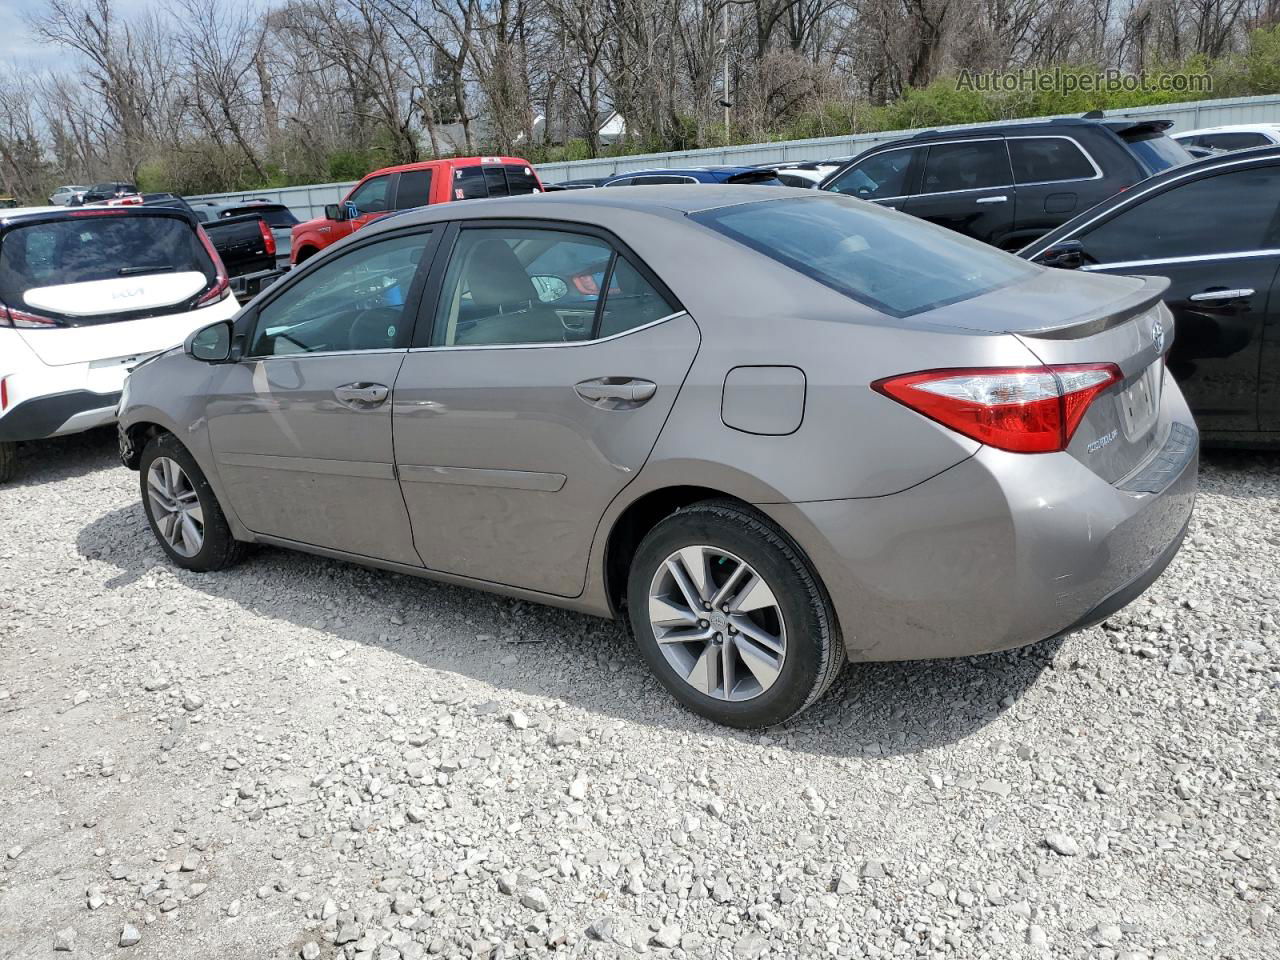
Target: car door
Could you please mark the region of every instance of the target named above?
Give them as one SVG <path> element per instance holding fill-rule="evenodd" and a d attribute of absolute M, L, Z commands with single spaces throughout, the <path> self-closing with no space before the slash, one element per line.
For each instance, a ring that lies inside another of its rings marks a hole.
<path fill-rule="evenodd" d="M 903 147 L 886 150 L 856 161 L 837 174 L 823 189 L 834 192 L 853 196 L 895 209 L 902 209 L 918 184 L 920 170 L 926 147 Z"/>
<path fill-rule="evenodd" d="M 394 387 L 395 459 L 418 553 L 429 569 L 564 596 L 581 594 L 593 534 L 606 506 L 636 476 L 652 449 L 701 342 L 696 325 L 654 275 L 603 232 L 575 224 L 488 221 L 455 227 L 436 264 L 414 342 Z"/>
<path fill-rule="evenodd" d="M 425 277 L 421 263 L 430 255 L 432 232 L 418 229 L 373 239 L 320 262 L 268 293 L 261 305 L 236 323 L 243 356 L 236 362 L 215 367 L 206 408 L 214 463 L 241 520 L 256 534 L 399 563 L 421 565 L 412 543 L 406 509 L 394 474 L 390 393 L 409 343 L 416 305 Z"/>
<path fill-rule="evenodd" d="M 1018 244 L 1025 244 L 1057 227 L 1096 202 L 1106 198 L 1098 190 L 1103 178 L 1102 170 L 1079 142 L 1070 136 L 1010 136 L 1006 141 L 1010 156 L 1016 189 L 1014 223 Z"/>
<path fill-rule="evenodd" d="M 919 192 L 908 200 L 904 208 L 906 212 L 990 244 L 1000 245 L 1013 230 L 1016 192 L 1012 180 L 1008 151 L 1002 137 L 930 144 L 928 148 Z"/>
<path fill-rule="evenodd" d="M 1120 274 L 1143 274 L 1167 276 L 1172 284 L 1165 298 L 1175 317 L 1175 339 L 1168 357 L 1168 368 L 1178 381 L 1202 429 L 1213 431 L 1255 431 L 1259 429 L 1259 380 L 1264 338 L 1275 331 L 1280 303 L 1274 290 L 1280 259 L 1280 163 L 1246 163 L 1242 166 L 1220 167 L 1142 195 L 1073 236 L 1081 242 L 1087 270 Z"/>
<path fill-rule="evenodd" d="M 353 231 L 358 230 L 369 222 L 384 215 L 392 209 L 392 198 L 394 194 L 394 185 L 395 173 L 370 178 L 358 186 L 345 202 L 347 217 Z"/>

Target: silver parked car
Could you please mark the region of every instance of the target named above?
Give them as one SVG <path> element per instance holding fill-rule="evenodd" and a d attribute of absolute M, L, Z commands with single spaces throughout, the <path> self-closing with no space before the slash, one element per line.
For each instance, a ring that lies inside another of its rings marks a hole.
<path fill-rule="evenodd" d="M 195 571 L 225 568 L 257 541 L 629 620 L 642 653 L 663 684 L 692 711 L 746 728 L 782 722 L 815 702 L 845 662 L 973 655 L 1023 645 L 1098 622 L 1149 587 L 1179 549 L 1196 493 L 1198 436 L 1164 361 L 1173 331 L 1160 279 L 1090 276 L 1032 265 L 943 228 L 848 197 L 786 188 L 709 186 L 579 191 L 424 208 L 378 221 L 291 273 L 229 321 L 211 325 L 129 376 L 120 412 L 122 459 L 141 474 L 142 503 L 160 545 L 175 563 Z"/>

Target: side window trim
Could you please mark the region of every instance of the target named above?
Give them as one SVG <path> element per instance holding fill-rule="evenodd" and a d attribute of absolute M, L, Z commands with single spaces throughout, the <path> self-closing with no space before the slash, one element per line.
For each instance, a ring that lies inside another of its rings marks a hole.
<path fill-rule="evenodd" d="M 923 169 L 913 197 L 934 197 L 977 192 L 989 190 L 1015 189 L 1014 176 L 1006 138 L 1002 136 L 997 137 L 967 138 L 953 141 L 931 142 L 926 146 L 931 150 L 936 147 L 945 146 L 961 143 L 967 143 L 999 141 L 1004 146 L 1004 155 L 1008 171 L 1008 182 L 979 187 L 964 188 L 944 191 L 924 192 L 923 173 L 927 171 L 928 155 L 924 157 Z"/>
<path fill-rule="evenodd" d="M 1017 182 L 1016 171 L 1013 175 L 1015 186 L 1033 186 L 1058 183 L 1087 182 L 1104 178 L 1104 173 L 1086 147 L 1073 137 L 1057 134 L 1036 134 L 1030 135 L 1007 137 L 1005 141 L 1014 140 L 1057 139 L 1069 141 L 1076 147 L 1089 163 L 1094 171 L 1094 175 L 1090 177 L 1078 177 L 1050 180 L 1029 181 L 1025 183 Z M 1010 150 L 1011 170 L 1012 168 L 1012 154 Z"/>
<path fill-rule="evenodd" d="M 409 344 L 409 352 L 456 350 L 537 349 L 585 346 L 608 341 L 643 330 L 685 314 L 687 310 L 664 282 L 612 232 L 602 227 L 569 221 L 555 221 L 542 218 L 468 218 L 449 222 L 438 238 L 433 236 L 432 261 L 419 299 L 413 332 Z M 438 303 L 449 263 L 457 246 L 457 240 L 463 229 L 487 229 L 542 229 L 588 236 L 608 244 L 613 252 L 608 269 L 607 284 L 619 258 L 623 258 L 674 308 L 672 312 L 645 324 L 605 337 L 598 337 L 608 286 L 603 287 L 606 295 L 598 301 L 590 339 L 552 343 L 432 345 Z"/>
<path fill-rule="evenodd" d="M 375 244 L 415 234 L 426 233 L 427 241 L 412 284 L 405 298 L 405 316 L 413 316 L 413 327 L 408 338 L 408 346 L 412 346 L 417 333 L 421 301 L 426 289 L 426 283 L 442 244 L 443 224 L 432 224 L 425 229 L 419 228 L 399 230 L 362 239 L 335 257 L 314 258 L 305 265 L 305 269 L 295 269 L 283 280 L 274 284 L 262 296 L 262 302 L 257 302 L 237 320 L 233 334 L 233 342 L 239 342 L 243 351 L 239 362 L 285 359 L 301 360 L 310 357 L 360 353 L 390 352 L 404 353 L 408 347 L 392 348 L 388 351 L 350 350 L 274 355 L 252 355 L 248 353 L 250 345 L 255 342 L 262 312 L 291 288 L 328 263 L 334 262 Z"/>

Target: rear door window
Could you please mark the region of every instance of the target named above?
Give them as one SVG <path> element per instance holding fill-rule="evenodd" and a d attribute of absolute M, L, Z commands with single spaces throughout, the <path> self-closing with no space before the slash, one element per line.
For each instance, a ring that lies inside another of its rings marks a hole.
<path fill-rule="evenodd" d="M 429 201 L 432 173 L 430 169 L 410 171 L 401 173 L 396 195 L 396 210 L 402 210 L 427 205 Z"/>
<path fill-rule="evenodd" d="M 62 220 L 17 227 L 6 232 L 0 240 L 0 303 L 75 326 L 183 312 L 216 282 L 215 268 L 194 227 L 183 218 L 158 214 L 106 215 L 85 213 Z"/>
<path fill-rule="evenodd" d="M 980 242 L 920 220 L 847 198 L 820 194 L 724 207 L 697 214 L 692 218 L 854 300 L 896 317 L 905 317 L 943 305 L 963 301 L 1033 276 L 1041 269 Z"/>
<path fill-rule="evenodd" d="M 511 195 L 522 195 L 540 192 L 538 180 L 529 166 L 508 164 L 503 166 Z"/>
<path fill-rule="evenodd" d="M 1015 181 L 1018 185 L 1094 178 L 1098 174 L 1092 163 L 1074 141 L 1061 137 L 1020 137 L 1007 140 Z"/>
<path fill-rule="evenodd" d="M 913 159 L 920 153 L 920 148 L 890 150 L 868 158 L 847 169 L 824 188 L 829 191 L 870 200 L 880 200 L 906 196 L 910 192 L 907 180 Z"/>
<path fill-rule="evenodd" d="M 505 173 L 502 167 L 498 166 L 482 166 L 489 197 L 495 197 L 508 196 L 510 192 L 508 186 Z"/>
<path fill-rule="evenodd" d="M 457 200 L 485 198 L 489 196 L 484 170 L 478 165 L 459 167 L 454 170 L 453 193 L 452 199 Z"/>
<path fill-rule="evenodd" d="M 1080 237 L 1088 258 L 1101 264 L 1185 257 L 1204 257 L 1280 247 L 1280 165 L 1218 174 L 1178 185 L 1138 201 Z"/>
<path fill-rule="evenodd" d="M 1012 183 L 1008 152 L 1003 139 L 937 144 L 928 148 L 921 194 L 943 193 L 1006 186 Z"/>

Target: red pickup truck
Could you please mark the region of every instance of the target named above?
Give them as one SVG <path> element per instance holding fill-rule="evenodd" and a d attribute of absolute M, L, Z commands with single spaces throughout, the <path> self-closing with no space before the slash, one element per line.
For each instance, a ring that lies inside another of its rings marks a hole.
<path fill-rule="evenodd" d="M 300 223 L 293 227 L 290 258 L 293 265 L 300 264 L 321 250 L 354 232 L 372 220 L 394 211 L 458 200 L 536 193 L 544 189 L 532 164 L 520 158 L 491 156 L 442 159 L 383 168 L 370 173 L 354 186 L 341 203 L 326 205 L 324 217 Z"/>

